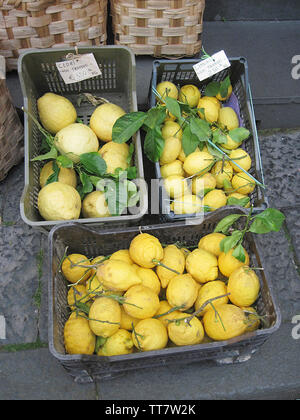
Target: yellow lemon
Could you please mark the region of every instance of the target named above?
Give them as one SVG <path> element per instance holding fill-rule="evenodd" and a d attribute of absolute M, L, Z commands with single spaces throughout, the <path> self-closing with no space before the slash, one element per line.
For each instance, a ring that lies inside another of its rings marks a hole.
<path fill-rule="evenodd" d="M 164 186 L 167 193 L 170 198 L 175 198 L 190 194 L 190 190 L 189 185 L 186 179 L 182 176 L 177 175 L 173 175 L 164 179 Z"/>
<path fill-rule="evenodd" d="M 132 330 L 140 320 L 131 316 L 124 310 L 123 305 L 121 307 L 121 317 L 120 328 L 130 331 L 132 331 Z"/>
<path fill-rule="evenodd" d="M 195 311 L 199 311 L 205 303 L 209 300 L 217 297 L 222 296 L 227 294 L 227 288 L 225 283 L 219 280 L 215 280 L 207 283 L 203 285 L 199 291 L 198 296 L 195 303 Z M 228 303 L 228 296 L 215 300 L 211 303 L 216 307 L 221 304 Z M 199 316 L 203 316 L 206 311 L 211 309 L 213 307 L 208 303 L 199 314 Z"/>
<path fill-rule="evenodd" d="M 227 340 L 241 335 L 245 333 L 247 326 L 246 321 L 246 317 L 242 309 L 234 305 L 230 304 L 221 304 L 216 307 L 217 314 L 214 309 L 210 309 L 205 312 L 203 319 L 204 328 L 207 335 L 214 340 L 218 341 Z"/>
<path fill-rule="evenodd" d="M 129 250 L 127 249 L 123 249 L 115 252 L 111 255 L 110 260 L 120 260 L 130 264 L 133 264 L 133 262 L 130 256 Z"/>
<path fill-rule="evenodd" d="M 189 155 L 185 159 L 183 167 L 185 172 L 190 176 L 195 175 L 203 175 L 210 170 L 210 169 L 214 162 L 214 158 L 213 157 L 210 153 L 206 152 L 194 152 Z"/>
<path fill-rule="evenodd" d="M 135 269 L 132 264 L 121 260 L 116 260 L 109 260 L 104 264 L 100 265 L 97 271 L 97 275 L 102 282 L 103 286 L 107 289 L 118 291 L 126 291 L 132 286 L 136 285 L 141 284 L 141 280 L 138 276 Z"/>
<path fill-rule="evenodd" d="M 169 303 L 172 307 L 182 307 L 178 310 L 185 311 L 191 308 L 194 304 L 197 298 L 198 288 L 196 282 L 190 274 L 184 274 L 180 275 L 175 275 L 170 281 L 167 287 L 166 294 L 167 299 Z"/>
<path fill-rule="evenodd" d="M 159 304 L 159 299 L 157 294 L 151 289 L 145 286 L 141 285 L 136 285 L 138 286 L 133 286 L 127 290 L 128 291 L 124 294 L 125 302 L 123 305 L 123 307 L 126 313 L 135 318 L 141 319 L 152 318 L 158 310 Z"/>
<path fill-rule="evenodd" d="M 181 140 L 177 137 L 169 137 L 165 139 L 164 147 L 160 159 L 160 164 L 163 165 L 170 163 L 177 159 L 180 153 L 182 145 L 181 144 Z"/>
<path fill-rule="evenodd" d="M 161 284 L 159 279 L 155 272 L 151 269 L 141 267 L 137 267 L 136 271 L 142 282 L 141 284 L 152 289 L 158 296 L 160 292 L 161 290 Z"/>
<path fill-rule="evenodd" d="M 204 283 L 215 280 L 218 276 L 218 261 L 215 255 L 208 252 L 203 249 L 196 249 L 190 253 L 186 260 L 186 270 L 194 279 L 200 283 Z"/>
<path fill-rule="evenodd" d="M 118 331 L 120 327 L 121 315 L 121 309 L 119 303 L 115 300 L 111 298 L 105 297 L 98 297 L 93 303 L 90 308 L 89 315 L 89 325 L 94 334 L 105 338 L 109 337 Z"/>
<path fill-rule="evenodd" d="M 164 252 L 161 244 L 159 240 L 154 236 L 146 233 L 142 233 L 138 235 L 131 241 L 129 250 L 131 259 L 137 264 L 142 267 L 147 268 L 155 268 L 156 264 L 155 260 L 162 260 Z"/>
<path fill-rule="evenodd" d="M 244 173 L 238 173 L 233 176 L 231 183 L 232 183 L 232 185 L 233 189 L 241 194 L 247 195 L 254 191 L 256 185 L 255 181 L 250 178 L 250 176 Z"/>
<path fill-rule="evenodd" d="M 86 195 L 82 203 L 82 213 L 84 218 L 98 218 L 107 217 L 111 216 L 106 200 L 105 195 L 103 192 L 99 191 L 94 191 Z"/>
<path fill-rule="evenodd" d="M 77 114 L 76 110 L 71 101 L 64 97 L 53 93 L 48 92 L 38 99 L 37 102 L 38 111 L 40 120 L 44 128 L 52 134 L 56 134 L 57 132 L 71 124 L 75 123 L 77 118 Z"/>
<path fill-rule="evenodd" d="M 193 214 L 202 212 L 203 208 L 203 201 L 198 196 L 191 194 L 187 194 L 182 197 L 177 197 L 174 201 L 170 206 L 171 211 L 172 211 L 176 214 Z"/>
<path fill-rule="evenodd" d="M 171 137 L 175 137 L 181 140 L 182 138 L 182 130 L 180 126 L 177 122 L 171 121 L 166 121 L 163 125 L 161 130 L 162 136 L 165 140 Z"/>
<path fill-rule="evenodd" d="M 99 150 L 99 154 L 103 157 L 108 153 L 113 153 L 121 155 L 126 159 L 128 158 L 130 148 L 129 147 L 127 143 L 121 143 L 111 142 L 107 142 L 109 143 L 105 143 Z"/>
<path fill-rule="evenodd" d="M 219 110 L 218 123 L 221 127 L 228 129 L 226 130 L 232 130 L 239 127 L 239 120 L 237 115 L 233 108 L 229 107 L 223 107 Z"/>
<path fill-rule="evenodd" d="M 71 283 L 78 283 L 83 284 L 89 278 L 92 270 L 88 268 L 91 264 L 89 260 L 85 255 L 73 253 L 69 255 L 63 260 L 61 268 L 63 274 L 67 281 Z"/>
<path fill-rule="evenodd" d="M 182 86 L 179 92 L 179 96 L 178 99 L 179 101 L 187 104 L 191 107 L 193 108 L 197 106 L 201 96 L 200 92 L 197 86 L 191 84 L 187 84 L 187 85 Z"/>
<path fill-rule="evenodd" d="M 174 308 L 170 305 L 168 301 L 164 300 L 163 300 L 159 302 L 159 307 L 154 317 L 156 319 L 157 319 L 162 322 L 166 328 L 169 324 L 169 320 L 174 319 L 177 315 L 181 314 L 178 310 L 174 310 Z"/>
<path fill-rule="evenodd" d="M 124 329 L 119 329 L 116 333 L 109 337 L 107 339 L 103 345 L 99 350 L 97 354 L 100 356 L 112 356 L 129 354 L 133 352 L 133 343 L 132 336 L 130 332 Z"/>
<path fill-rule="evenodd" d="M 175 161 L 162 165 L 160 169 L 161 171 L 161 176 L 164 178 L 175 175 L 176 176 L 184 176 L 183 163 L 179 160 L 173 160 Z"/>
<path fill-rule="evenodd" d="M 199 115 L 201 119 L 205 119 L 207 122 L 212 123 L 216 122 L 218 120 L 219 112 L 219 106 L 215 103 L 208 97 L 204 96 L 205 97 L 200 98 L 197 107 L 198 108 L 203 110 L 203 114 L 201 111 L 198 111 L 198 115 Z"/>
<path fill-rule="evenodd" d="M 127 159 L 123 154 L 117 153 L 114 151 L 109 151 L 105 153 L 102 156 L 107 166 L 106 173 L 110 174 L 114 174 L 117 168 L 118 169 L 126 170 L 129 166 Z M 111 141 L 110 143 L 106 143 L 108 144 L 112 143 Z"/>
<path fill-rule="evenodd" d="M 162 323 L 156 319 L 150 318 L 140 321 L 135 327 L 134 331 L 132 332 L 132 336 L 133 342 L 136 348 L 141 351 L 147 351 L 160 350 L 166 347 L 168 340 L 168 336 L 166 327 Z"/>
<path fill-rule="evenodd" d="M 206 193 L 216 188 L 216 178 L 212 173 L 208 172 L 201 176 L 199 176 L 193 177 L 192 182 L 192 190 L 193 194 L 203 197 Z"/>
<path fill-rule="evenodd" d="M 234 271 L 238 268 L 244 266 L 248 266 L 249 264 L 249 256 L 246 250 L 244 248 L 245 256 L 245 261 L 244 263 L 240 261 L 232 255 L 233 251 L 233 248 L 226 253 L 222 252 L 218 258 L 218 265 L 221 272 L 225 277 L 229 277 L 232 273 Z"/>
<path fill-rule="evenodd" d="M 221 103 L 219 99 L 216 98 L 218 97 L 213 97 L 207 96 L 206 98 L 212 102 L 216 105 L 217 105 L 220 110 L 221 107 Z"/>
<path fill-rule="evenodd" d="M 160 262 L 170 269 L 168 269 L 162 266 L 157 265 L 156 271 L 157 275 L 160 280 L 162 287 L 166 288 L 172 278 L 178 274 L 182 274 L 185 269 L 185 258 L 181 251 L 177 247 L 176 245 L 169 245 L 164 248 L 163 254 L 163 258 Z"/>
<path fill-rule="evenodd" d="M 206 194 L 204 197 L 203 202 L 204 206 L 208 206 L 212 212 L 213 211 L 228 204 L 227 203 L 227 199 L 226 195 L 223 190 L 214 189 Z"/>
<path fill-rule="evenodd" d="M 77 190 L 71 186 L 60 182 L 54 182 L 44 186 L 40 191 L 38 195 L 38 207 L 40 215 L 47 221 L 64 220 L 70 220 L 79 219 L 81 210 L 81 199 Z"/>
<path fill-rule="evenodd" d="M 112 140 L 112 130 L 115 123 L 119 118 L 126 114 L 124 110 L 119 106 L 115 104 L 109 103 L 104 103 L 96 108 L 92 114 L 90 121 L 90 128 L 92 129 L 99 139 L 105 142 L 108 142 Z"/>
<path fill-rule="evenodd" d="M 156 87 L 157 92 L 158 92 L 162 99 L 162 103 L 164 98 L 169 97 L 177 100 L 178 98 L 178 90 L 175 84 L 171 82 L 167 81 L 163 81 L 165 82 L 160 82 Z"/>
<path fill-rule="evenodd" d="M 209 252 L 217 257 L 221 254 L 220 243 L 226 236 L 225 235 L 221 233 L 215 232 L 216 233 L 211 233 L 206 235 L 201 238 L 198 244 L 198 248 L 203 249 Z"/>
<path fill-rule="evenodd" d="M 245 205 L 243 206 L 246 208 L 250 208 L 250 199 L 247 195 L 241 194 L 237 192 L 233 192 L 235 193 L 230 193 L 227 198 L 227 206 L 228 204 L 228 200 L 230 197 L 235 198 L 239 200 L 247 198 L 249 199 L 248 203 Z"/>
<path fill-rule="evenodd" d="M 168 334 L 171 341 L 178 346 L 193 345 L 199 344 L 203 341 L 204 335 L 204 331 L 203 326 L 201 322 L 197 317 L 193 317 L 188 323 L 184 320 L 179 319 L 191 317 L 190 315 L 183 312 L 173 318 L 173 322 L 170 322 L 168 326 Z"/>
<path fill-rule="evenodd" d="M 230 182 L 232 178 L 233 174 L 233 168 L 231 164 L 227 161 L 218 161 L 213 167 L 211 171 L 211 173 L 215 176 L 216 182 L 216 187 L 222 189 L 224 186 L 224 181 L 226 181 Z"/>
<path fill-rule="evenodd" d="M 220 93 L 217 94 L 216 97 L 219 101 L 226 101 L 231 96 L 232 92 L 232 85 L 230 84 L 228 88 L 227 93 L 225 97 L 222 97 Z"/>
<path fill-rule="evenodd" d="M 85 303 L 89 301 L 90 297 L 87 292 L 87 291 L 86 287 L 82 284 L 78 284 L 78 285 L 70 287 L 68 292 L 67 299 L 68 305 L 73 311 L 76 307 L 76 305 L 74 305 L 76 302 Z"/>
<path fill-rule="evenodd" d="M 179 160 L 184 163 L 184 162 L 186 158 L 186 156 L 183 148 L 182 148 L 180 153 L 178 157 Z M 195 152 L 200 152 L 200 150 L 198 146 L 195 150 Z M 203 149 L 202 151 L 204 151 Z"/>
<path fill-rule="evenodd" d="M 72 168 L 63 168 L 58 162 L 57 164 L 59 168 L 58 182 L 59 182 L 70 185 L 74 188 L 76 188 L 77 184 L 77 179 L 75 170 Z M 50 161 L 45 164 L 41 170 L 39 179 L 41 188 L 43 188 L 46 184 L 49 177 L 54 173 L 53 167 L 54 161 Z"/>
<path fill-rule="evenodd" d="M 230 152 L 230 158 L 234 161 L 241 167 L 245 170 L 248 171 L 251 167 L 252 162 L 250 157 L 248 153 L 244 150 L 240 148 L 238 148 Z M 241 172 L 243 171 L 232 162 L 230 160 L 230 163 L 233 168 L 236 172 Z"/>
<path fill-rule="evenodd" d="M 254 271 L 247 266 L 243 266 L 238 268 L 232 272 L 229 278 L 227 288 L 230 294 L 229 298 L 231 302 L 237 306 L 251 306 L 257 299 L 259 294 L 260 288 L 260 282 L 258 277 Z"/>
<path fill-rule="evenodd" d="M 64 343 L 67 354 L 82 354 L 91 355 L 94 353 L 96 341 L 96 338 L 94 334 L 91 330 L 89 325 L 89 321 L 83 315 L 82 317 L 79 313 L 78 317 L 74 312 L 69 318 L 66 323 L 64 327 Z"/>
<path fill-rule="evenodd" d="M 242 140 L 241 142 L 237 142 L 234 140 L 227 134 L 226 136 L 227 142 L 221 145 L 226 149 L 231 150 L 236 149 L 242 144 Z"/>

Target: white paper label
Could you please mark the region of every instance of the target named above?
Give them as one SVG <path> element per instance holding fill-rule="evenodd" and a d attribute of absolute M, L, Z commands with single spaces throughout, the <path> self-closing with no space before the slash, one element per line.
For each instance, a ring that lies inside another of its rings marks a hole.
<path fill-rule="evenodd" d="M 202 81 L 212 76 L 229 67 L 230 67 L 230 63 L 224 51 L 223 50 L 202 61 L 193 66 L 194 70 L 196 73 L 200 81 Z"/>
<path fill-rule="evenodd" d="M 101 75 L 102 74 L 96 61 L 94 56 L 91 52 L 90 54 L 84 54 L 69 60 L 58 62 L 56 64 L 58 70 L 65 83 L 65 84 L 69 84 L 78 82 Z"/>
<path fill-rule="evenodd" d="M 2 56 L 0 56 L 0 79 L 5 79 L 6 75 L 6 69 L 5 58 Z"/>

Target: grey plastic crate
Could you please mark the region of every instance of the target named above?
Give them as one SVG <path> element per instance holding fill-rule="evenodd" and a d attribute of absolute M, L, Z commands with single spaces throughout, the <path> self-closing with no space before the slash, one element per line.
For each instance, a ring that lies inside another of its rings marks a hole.
<path fill-rule="evenodd" d="M 232 208 L 225 207 L 209 214 L 202 223 L 189 225 L 183 222 L 176 222 L 157 225 L 119 229 L 92 230 L 88 227 L 73 223 L 67 223 L 53 228 L 49 235 L 49 253 L 51 272 L 49 278 L 48 300 L 49 308 L 48 320 L 49 348 L 52 355 L 68 372 L 78 382 L 88 382 L 116 375 L 122 372 L 143 368 L 148 368 L 173 364 L 184 364 L 208 360 L 212 360 L 219 364 L 240 363 L 248 360 L 271 335 L 279 328 L 281 321 L 281 314 L 273 296 L 272 287 L 263 270 L 256 271 L 260 279 L 261 291 L 256 303 L 258 314 L 266 316 L 266 325 L 261 329 L 226 341 L 206 343 L 192 346 L 170 347 L 158 351 L 138 352 L 126 355 L 107 357 L 92 355 L 72 355 L 66 354 L 64 344 L 64 326 L 70 314 L 67 305 L 68 284 L 59 270 L 66 246 L 69 253 L 82 253 L 90 258 L 100 255 L 108 255 L 120 249 L 128 249 L 131 241 L 141 231 L 154 235 L 164 244 L 170 244 L 179 241 L 184 243 L 188 246 L 197 246 L 200 238 L 206 234 L 211 233 L 219 221 L 224 217 L 233 213 L 246 214 L 246 211 L 238 207 Z M 250 256 L 251 266 L 261 267 L 262 265 L 253 234 L 247 234 L 245 238 L 245 247 Z"/>
<path fill-rule="evenodd" d="M 97 96 L 103 97 L 110 101 L 119 105 L 127 112 L 137 111 L 136 78 L 136 67 L 134 54 L 127 48 L 115 46 L 105 46 L 101 47 L 83 47 L 78 49 L 78 54 L 93 53 L 103 75 L 82 82 L 66 85 L 58 72 L 55 63 L 61 61 L 70 53 L 75 53 L 74 49 L 59 49 L 29 50 L 19 57 L 18 69 L 24 100 L 24 107 L 38 119 L 36 100 L 46 92 L 53 92 L 64 96 L 71 100 L 78 112 L 78 116 L 85 124 L 89 123 L 90 117 L 95 107 L 85 103 L 78 107 L 76 103 L 76 98 L 79 93 L 87 92 Z M 33 227 L 47 232 L 62 221 L 46 221 L 40 216 L 37 205 L 37 199 L 40 188 L 39 183 L 39 175 L 42 164 L 41 162 L 34 162 L 30 160 L 40 154 L 40 149 L 42 136 L 38 129 L 31 119 L 25 114 L 24 128 L 25 132 L 25 156 L 24 160 L 25 170 L 24 188 L 20 204 L 21 215 L 24 222 Z M 100 218 L 80 218 L 76 222 L 93 226 L 113 224 L 129 224 L 138 222 L 148 210 L 148 197 L 146 185 L 140 186 L 140 204 L 135 214 L 125 214 L 120 216 Z M 134 163 L 137 168 L 137 177 L 144 180 L 143 158 L 139 131 L 133 138 L 135 148 Z"/>
<path fill-rule="evenodd" d="M 194 65 L 199 62 L 199 59 L 161 60 L 157 60 L 153 61 L 152 77 L 149 95 L 150 106 L 154 107 L 156 103 L 155 95 L 152 90 L 162 81 L 169 81 L 180 87 L 186 84 L 193 84 L 199 87 L 203 94 L 206 85 L 212 81 L 222 81 L 229 73 L 233 89 L 233 92 L 236 96 L 239 104 L 240 112 L 240 116 L 244 126 L 251 132 L 250 137 L 240 146 L 245 149 L 250 156 L 252 161 L 252 167 L 248 172 L 264 185 L 264 179 L 262 163 L 254 111 L 248 73 L 248 67 L 247 60 L 242 56 L 237 58 L 229 58 L 231 67 L 223 71 L 204 81 L 200 82 L 193 68 Z M 161 216 L 162 220 L 173 221 L 187 219 L 196 215 L 176 215 L 170 209 L 170 201 L 164 197 L 168 196 L 161 186 L 159 196 Z M 253 211 L 254 214 L 264 210 L 268 207 L 268 200 L 264 189 L 257 185 L 255 189 L 250 195 L 250 204 L 254 206 Z M 155 171 L 157 179 L 162 179 L 159 163 L 155 163 Z"/>

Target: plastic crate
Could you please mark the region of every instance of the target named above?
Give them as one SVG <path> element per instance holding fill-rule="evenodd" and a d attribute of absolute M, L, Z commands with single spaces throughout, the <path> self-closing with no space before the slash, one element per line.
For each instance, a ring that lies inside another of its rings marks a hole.
<path fill-rule="evenodd" d="M 135 58 L 132 52 L 126 47 L 111 46 L 83 47 L 78 49 L 78 54 L 93 53 L 103 75 L 77 83 L 66 85 L 58 72 L 55 63 L 61 61 L 70 53 L 75 53 L 75 49 L 59 49 L 31 50 L 26 52 L 19 58 L 18 69 L 24 100 L 24 107 L 38 119 L 37 104 L 37 99 L 48 91 L 65 96 L 72 101 L 78 112 L 78 116 L 85 124 L 89 124 L 90 117 L 95 107 L 85 103 L 78 107 L 76 101 L 78 94 L 86 92 L 102 97 L 120 106 L 127 112 L 137 111 L 136 78 Z M 43 163 L 39 162 L 32 162 L 31 159 L 39 155 L 42 136 L 38 129 L 26 113 L 24 127 L 25 133 L 25 184 L 20 204 L 21 215 L 24 222 L 35 228 L 48 231 L 62 221 L 46 221 L 40 216 L 37 205 L 37 199 L 40 188 L 39 183 L 40 170 Z M 78 223 L 93 225 L 114 224 L 128 224 L 138 222 L 148 210 L 148 195 L 146 185 L 140 185 L 140 204 L 135 214 L 127 214 L 119 216 L 101 218 L 77 219 Z M 139 131 L 133 138 L 135 146 L 134 164 L 137 168 L 137 178 L 144 179 L 143 158 Z"/>
<path fill-rule="evenodd" d="M 239 104 L 240 116 L 243 126 L 250 131 L 250 136 L 240 147 L 244 148 L 250 156 L 252 161 L 252 167 L 248 172 L 264 185 L 264 180 L 261 156 L 255 118 L 251 92 L 248 76 L 248 69 L 247 60 L 242 56 L 237 58 L 229 58 L 231 67 L 219 73 L 204 81 L 200 82 L 193 68 L 194 65 L 199 62 L 199 59 L 163 60 L 155 60 L 153 63 L 152 78 L 149 95 L 150 107 L 156 106 L 156 97 L 152 90 L 162 81 L 169 81 L 180 87 L 186 84 L 193 84 L 199 87 L 203 94 L 206 85 L 212 81 L 222 81 L 229 73 L 233 89 Z M 170 209 L 170 200 L 165 198 L 167 194 L 160 186 L 159 199 L 161 216 L 162 220 L 173 221 L 195 217 L 195 215 L 176 215 Z M 257 185 L 254 191 L 249 195 L 250 199 L 250 203 L 254 206 L 253 213 L 260 212 L 268 207 L 268 201 L 264 189 Z M 155 171 L 157 179 L 162 179 L 159 162 L 155 163 Z"/>
<path fill-rule="evenodd" d="M 66 247 L 68 247 L 68 253 L 81 253 L 91 258 L 97 255 L 108 255 L 120 249 L 128 249 L 131 241 L 140 231 L 155 235 L 163 244 L 170 244 L 180 240 L 188 246 L 197 246 L 199 239 L 206 234 L 212 232 L 218 222 L 224 217 L 233 213 L 247 214 L 242 208 L 237 207 L 233 209 L 223 208 L 209 214 L 203 222 L 197 225 L 190 225 L 183 222 L 170 223 L 140 227 L 132 227 L 116 230 L 108 229 L 95 231 L 87 227 L 74 223 L 67 223 L 53 228 L 49 235 L 49 246 L 51 274 L 49 280 L 49 314 L 48 318 L 49 326 L 49 348 L 51 353 L 77 382 L 87 382 L 118 374 L 125 371 L 175 364 L 198 362 L 206 360 L 213 360 L 218 364 L 233 363 L 238 363 L 249 360 L 264 342 L 279 328 L 281 321 L 280 311 L 274 300 L 271 286 L 266 277 L 265 271 L 257 271 L 261 285 L 261 291 L 256 304 L 259 315 L 266 315 L 266 324 L 264 328 L 227 341 L 206 343 L 192 346 L 170 347 L 158 351 L 138 352 L 121 356 L 105 357 L 94 355 L 67 355 L 64 346 L 64 326 L 69 316 L 67 305 L 68 286 L 59 269 Z M 250 256 L 251 266 L 261 267 L 260 258 L 253 235 L 248 234 L 245 238 L 245 247 Z"/>

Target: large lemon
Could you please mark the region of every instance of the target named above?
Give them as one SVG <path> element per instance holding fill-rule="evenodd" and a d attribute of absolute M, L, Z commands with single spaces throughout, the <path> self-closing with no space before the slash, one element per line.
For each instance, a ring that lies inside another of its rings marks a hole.
<path fill-rule="evenodd" d="M 163 125 L 161 130 L 162 136 L 165 139 L 172 137 L 175 137 L 181 140 L 182 139 L 182 135 L 183 133 L 181 127 L 177 122 L 171 121 L 166 121 Z"/>
<path fill-rule="evenodd" d="M 194 194 L 202 197 L 208 192 L 211 190 L 216 188 L 216 178 L 212 173 L 208 172 L 201 176 L 199 176 L 193 177 L 192 182 L 192 190 Z"/>
<path fill-rule="evenodd" d="M 125 294 L 124 293 L 125 302 L 123 305 L 124 310 L 131 316 L 135 318 L 141 319 L 152 318 L 158 310 L 159 306 L 159 299 L 157 294 L 151 289 L 145 286 L 141 285 L 137 285 L 129 288 Z"/>
<path fill-rule="evenodd" d="M 54 139 L 54 145 L 59 151 L 63 155 L 65 155 L 73 161 L 73 162 L 78 163 L 80 159 L 81 154 L 93 152 L 97 152 L 99 147 L 99 143 L 97 137 L 93 131 L 86 125 L 78 123 L 74 123 L 60 130 L 56 135 Z"/>
<path fill-rule="evenodd" d="M 116 260 L 109 260 L 104 264 L 100 265 L 97 271 L 97 275 L 100 280 L 103 284 L 103 286 L 107 289 L 118 291 L 126 291 L 132 286 L 136 285 L 141 284 L 141 279 L 139 278 L 133 265 L 121 260 Z"/>
<path fill-rule="evenodd" d="M 119 118 L 126 114 L 124 110 L 119 106 L 115 104 L 110 103 L 106 103 L 97 107 L 94 111 L 90 119 L 90 127 L 100 140 L 105 141 L 103 142 L 108 142 L 112 140 L 112 130 L 115 123 Z"/>
<path fill-rule="evenodd" d="M 130 256 L 129 250 L 127 249 L 122 249 L 113 253 L 110 257 L 110 261 L 113 260 L 121 260 L 127 263 L 132 264 L 133 264 L 133 262 Z"/>
<path fill-rule="evenodd" d="M 98 356 L 112 356 L 129 354 L 133 352 L 133 342 L 131 333 L 129 331 L 120 328 L 118 331 L 108 338 L 98 352 Z"/>
<path fill-rule="evenodd" d="M 234 190 L 234 192 L 238 192 L 241 194 L 247 195 L 254 191 L 256 184 L 254 180 L 248 175 L 243 172 L 241 172 L 234 175 L 231 182 Z"/>
<path fill-rule="evenodd" d="M 244 150 L 240 148 L 231 151 L 230 156 L 230 158 L 246 171 L 248 171 L 251 167 L 252 162 L 251 159 L 250 155 Z M 233 167 L 234 171 L 238 172 L 242 172 L 242 171 L 234 162 L 230 161 L 231 166 Z"/>
<path fill-rule="evenodd" d="M 198 244 L 198 248 L 203 249 L 209 252 L 217 257 L 221 254 L 220 243 L 226 236 L 224 234 L 217 232 L 213 233 L 211 233 L 206 235 L 201 238 Z"/>
<path fill-rule="evenodd" d="M 105 195 L 103 192 L 99 191 L 94 191 L 86 195 L 82 203 L 82 213 L 85 219 L 86 218 L 93 218 L 108 217 L 111 215 L 106 201 Z"/>
<path fill-rule="evenodd" d="M 160 169 L 161 171 L 161 176 L 164 178 L 175 175 L 180 176 L 184 176 L 183 163 L 179 160 L 174 160 L 174 161 L 163 165 Z"/>
<path fill-rule="evenodd" d="M 248 266 L 249 262 L 249 256 L 246 250 L 244 248 L 245 256 L 245 262 L 242 262 L 236 258 L 232 255 L 234 250 L 232 249 L 226 253 L 222 252 L 218 258 L 218 265 L 221 272 L 224 276 L 228 277 L 238 268 L 244 266 Z"/>
<path fill-rule="evenodd" d="M 162 101 L 158 100 L 161 102 L 167 97 L 169 97 L 177 100 L 178 98 L 178 90 L 175 84 L 171 82 L 167 81 L 163 81 L 165 82 L 160 82 L 156 87 L 157 92 L 158 92 L 162 99 Z"/>
<path fill-rule="evenodd" d="M 213 157 L 210 153 L 206 152 L 198 152 L 196 151 L 187 156 L 184 162 L 184 163 L 183 167 L 185 171 L 189 176 L 196 175 L 203 175 L 210 170 L 210 169 L 214 162 L 214 158 Z"/>
<path fill-rule="evenodd" d="M 211 304 L 204 305 L 211 299 L 216 298 L 220 296 L 224 296 L 225 297 L 213 300 L 212 304 L 216 307 L 221 304 L 228 303 L 228 296 L 225 296 L 228 293 L 226 285 L 224 282 L 217 280 L 206 283 L 203 285 L 199 291 L 198 296 L 195 303 L 195 310 L 198 311 L 203 307 L 202 311 L 199 314 L 199 316 L 203 316 L 206 311 L 212 308 Z"/>
<path fill-rule="evenodd" d="M 38 208 L 41 216 L 47 221 L 79 219 L 81 210 L 81 199 L 79 194 L 76 189 L 69 185 L 59 182 L 55 182 L 48 184 L 41 189 L 38 195 Z"/>
<path fill-rule="evenodd" d="M 188 104 L 189 106 L 193 108 L 197 106 L 201 96 L 200 92 L 197 86 L 190 84 L 181 87 L 179 94 L 178 100 L 181 102 Z"/>
<path fill-rule="evenodd" d="M 172 175 L 164 179 L 164 186 L 167 193 L 170 198 L 175 198 L 184 196 L 188 194 L 190 194 L 190 190 L 188 182 L 183 176 L 176 175 Z"/>
<path fill-rule="evenodd" d="M 219 112 L 219 106 L 215 103 L 208 97 L 205 96 L 201 98 L 200 99 L 196 108 L 203 109 L 204 115 L 199 109 L 198 113 L 201 119 L 205 119 L 207 122 L 212 123 L 216 122 L 218 120 Z"/>
<path fill-rule="evenodd" d="M 83 314 L 78 314 L 78 317 L 75 312 L 71 314 L 64 327 L 64 343 L 67 354 L 82 354 L 91 355 L 94 353 L 96 341 L 96 338 L 93 332 L 91 331 L 88 320 L 85 318 Z"/>
<path fill-rule="evenodd" d="M 138 322 L 132 334 L 133 343 L 138 350 L 143 351 L 147 351 L 160 350 L 166 347 L 168 340 L 168 336 L 166 327 L 162 324 L 159 320 L 151 318 L 147 318 Z"/>
<path fill-rule="evenodd" d="M 154 291 L 158 296 L 161 290 L 161 284 L 159 279 L 157 275 L 154 271 L 153 269 L 145 268 L 137 266 L 136 268 L 136 272 L 142 282 L 141 284 L 144 286 L 148 287 Z"/>
<path fill-rule="evenodd" d="M 64 97 L 53 93 L 48 92 L 38 99 L 37 102 L 38 112 L 40 120 L 44 128 L 52 134 L 55 134 L 63 128 L 71 124 L 75 123 L 77 118 L 77 114 L 76 110 L 71 101 Z"/>
<path fill-rule="evenodd" d="M 184 274 L 180 275 L 175 275 L 170 281 L 167 287 L 166 294 L 167 299 L 169 303 L 172 307 L 177 307 L 181 311 L 185 311 L 191 308 L 194 304 L 197 298 L 198 292 L 198 287 L 196 282 L 190 274 Z"/>
<path fill-rule="evenodd" d="M 129 250 L 131 259 L 137 264 L 145 268 L 153 268 L 157 265 L 155 260 L 161 261 L 163 257 L 164 253 L 163 248 L 159 240 L 155 236 L 145 233 L 141 233 L 134 238 L 131 242 Z"/>
<path fill-rule="evenodd" d="M 99 154 L 103 157 L 104 157 L 106 153 L 114 153 L 122 155 L 125 159 L 127 159 L 129 152 L 130 149 L 127 143 L 123 143 L 109 142 L 107 143 L 105 143 L 99 150 Z"/>
<path fill-rule="evenodd" d="M 213 211 L 228 204 L 227 203 L 227 199 L 226 195 L 223 190 L 218 189 L 214 189 L 206 194 L 204 197 L 203 202 L 204 206 L 208 206 L 212 212 Z"/>
<path fill-rule="evenodd" d="M 160 280 L 162 287 L 165 288 L 168 286 L 170 280 L 177 274 L 182 274 L 185 269 L 185 258 L 181 251 L 177 247 L 176 245 L 169 245 L 164 248 L 163 258 L 161 261 L 167 268 L 157 265 L 156 272 Z"/>
<path fill-rule="evenodd" d="M 105 338 L 109 337 L 116 333 L 120 327 L 121 315 L 121 309 L 119 303 L 115 300 L 111 298 L 105 297 L 98 297 L 93 303 L 90 308 L 89 315 L 89 325 L 94 334 Z"/>
<path fill-rule="evenodd" d="M 218 120 L 218 124 L 222 127 L 227 129 L 228 130 L 232 130 L 239 127 L 239 120 L 237 115 L 233 108 L 229 107 L 222 107 L 219 112 Z"/>
<path fill-rule="evenodd" d="M 260 289 L 260 284 L 259 279 L 255 272 L 247 266 L 243 266 L 238 268 L 232 272 L 229 278 L 227 287 L 230 294 L 229 298 L 231 302 L 237 306 L 250 306 L 257 300 Z"/>
<path fill-rule="evenodd" d="M 186 260 L 186 267 L 187 271 L 196 281 L 200 283 L 204 283 L 215 280 L 218 276 L 218 262 L 216 256 L 208 252 L 203 249 L 194 249 L 188 256 Z"/>
<path fill-rule="evenodd" d="M 204 331 L 203 326 L 201 322 L 197 317 L 193 317 L 188 323 L 184 320 L 180 320 L 183 318 L 188 318 L 190 315 L 184 312 L 177 315 L 173 318 L 173 322 L 170 322 L 168 326 L 168 331 L 169 337 L 172 342 L 178 346 L 193 345 L 200 344 L 204 337 Z"/>
<path fill-rule="evenodd" d="M 160 164 L 163 165 L 170 163 L 176 160 L 178 157 L 180 153 L 182 147 L 181 140 L 177 137 L 170 137 L 165 139 L 165 142 L 163 150 L 160 159 Z"/>
<path fill-rule="evenodd" d="M 199 213 L 203 211 L 203 203 L 202 199 L 195 195 L 191 194 L 187 194 L 181 197 L 178 197 L 171 203 L 170 208 L 175 214 L 192 214 Z"/>
<path fill-rule="evenodd" d="M 91 270 L 89 267 L 91 264 L 90 260 L 86 256 L 82 254 L 76 253 L 72 253 L 65 257 L 62 263 L 61 269 L 64 276 L 68 282 L 73 283 L 79 283 L 83 284 L 89 278 L 91 274 Z"/>
<path fill-rule="evenodd" d="M 224 181 L 226 181 L 230 182 L 232 178 L 233 174 L 233 169 L 231 164 L 227 161 L 218 161 L 213 167 L 211 171 L 211 173 L 215 176 L 216 182 L 216 187 L 220 189 L 224 187 Z"/>
<path fill-rule="evenodd" d="M 72 168 L 66 168 L 62 167 L 58 162 L 57 164 L 59 168 L 58 182 L 59 182 L 70 185 L 74 188 L 76 188 L 77 184 L 77 179 L 75 170 Z M 40 174 L 40 178 L 39 178 L 41 189 L 45 186 L 48 179 L 54 172 L 53 167 L 53 161 L 48 161 L 42 168 Z"/>

